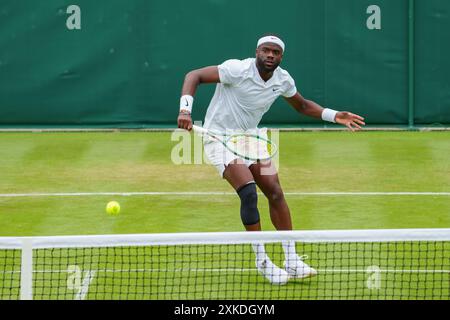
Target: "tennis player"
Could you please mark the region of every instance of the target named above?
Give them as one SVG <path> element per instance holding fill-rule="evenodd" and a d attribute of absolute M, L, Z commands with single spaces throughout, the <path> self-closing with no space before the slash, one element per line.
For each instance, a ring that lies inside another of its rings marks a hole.
<path fill-rule="evenodd" d="M 199 84 L 216 83 L 216 90 L 207 110 L 203 128 L 217 132 L 252 131 L 264 135 L 265 131 L 257 128 L 262 116 L 266 113 L 277 98 L 281 96 L 298 112 L 311 117 L 344 125 L 351 131 L 360 130 L 365 123 L 362 117 L 352 113 L 324 108 L 312 101 L 304 98 L 297 90 L 294 80 L 287 71 L 279 67 L 285 52 L 285 43 L 276 35 L 267 35 L 257 40 L 256 57 L 243 60 L 228 60 L 217 66 L 211 66 L 191 71 L 185 77 L 183 86 L 177 127 L 189 130 L 193 129 L 191 115 L 195 92 Z M 205 153 L 210 161 L 217 169 L 220 175 L 236 190 L 241 202 L 240 212 L 242 221 L 247 231 L 261 231 L 260 217 L 257 205 L 257 185 L 268 199 L 270 211 L 271 221 L 277 230 L 292 230 L 291 215 L 281 187 L 278 175 L 272 162 L 249 161 L 239 158 L 225 148 L 219 141 L 205 141 L 204 146 Z M 284 270 L 273 263 L 267 255 L 263 244 L 254 244 L 253 249 L 256 255 L 256 266 L 260 273 L 266 277 L 272 284 L 284 284 L 291 278 L 307 278 L 317 274 L 316 270 L 306 264 L 296 253 L 295 242 L 287 241 L 282 244 L 285 255 Z M 270 171 L 274 174 L 264 174 Z"/>

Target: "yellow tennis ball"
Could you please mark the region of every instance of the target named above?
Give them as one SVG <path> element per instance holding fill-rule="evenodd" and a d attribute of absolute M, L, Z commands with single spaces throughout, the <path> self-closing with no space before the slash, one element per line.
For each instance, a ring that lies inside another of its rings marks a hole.
<path fill-rule="evenodd" d="M 107 205 L 106 208 L 106 212 L 111 215 L 118 215 L 120 211 L 120 206 L 118 202 L 114 201 L 110 201 Z"/>

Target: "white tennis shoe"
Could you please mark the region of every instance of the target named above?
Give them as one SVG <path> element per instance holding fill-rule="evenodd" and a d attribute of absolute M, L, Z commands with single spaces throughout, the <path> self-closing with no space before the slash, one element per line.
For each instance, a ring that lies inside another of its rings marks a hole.
<path fill-rule="evenodd" d="M 317 270 L 316 270 L 305 263 L 303 262 L 301 258 L 297 256 L 297 258 L 293 260 L 286 260 L 284 263 L 284 268 L 291 278 L 303 279 L 316 276 L 317 274 Z"/>
<path fill-rule="evenodd" d="M 287 283 L 289 279 L 289 277 L 288 273 L 284 270 L 275 265 L 270 259 L 266 259 L 261 261 L 256 260 L 256 266 L 259 272 L 264 276 L 270 281 L 270 283 L 277 285 L 283 285 Z"/>

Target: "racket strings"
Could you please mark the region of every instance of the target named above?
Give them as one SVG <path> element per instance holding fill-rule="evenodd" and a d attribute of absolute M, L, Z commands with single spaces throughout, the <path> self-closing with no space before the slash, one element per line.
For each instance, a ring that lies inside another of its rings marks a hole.
<path fill-rule="evenodd" d="M 265 140 L 253 135 L 238 135 L 230 138 L 228 142 L 230 149 L 234 150 L 235 153 L 250 159 L 266 159 L 270 158 L 271 154 L 270 152 L 271 150 L 270 144 Z"/>

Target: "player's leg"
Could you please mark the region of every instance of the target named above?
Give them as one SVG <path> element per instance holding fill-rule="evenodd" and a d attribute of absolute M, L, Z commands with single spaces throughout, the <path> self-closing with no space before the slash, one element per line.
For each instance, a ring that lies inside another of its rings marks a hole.
<path fill-rule="evenodd" d="M 260 162 L 253 164 L 249 167 L 255 181 L 268 200 L 269 204 L 271 219 L 277 230 L 292 230 L 292 224 L 290 212 L 282 190 L 278 174 L 274 165 L 271 161 L 266 162 Z M 302 260 L 298 255 L 296 251 L 295 241 L 283 241 L 282 245 L 285 256 L 285 269 L 291 277 L 300 278 L 305 278 L 317 275 L 317 271 L 306 264 Z"/>
<path fill-rule="evenodd" d="M 252 173 L 253 179 L 267 198 L 269 203 L 269 209 L 272 222 L 277 230 L 292 230 L 292 222 L 289 208 L 284 196 L 276 169 L 272 162 L 270 161 L 265 163 L 259 162 L 251 165 L 249 168 Z"/>
<path fill-rule="evenodd" d="M 229 151 L 219 142 L 210 142 L 204 144 L 205 153 L 209 160 L 217 169 L 221 177 L 227 180 L 236 191 L 241 201 L 241 219 L 247 231 L 257 231 L 261 230 L 259 218 L 259 212 L 257 206 L 257 197 L 256 186 L 252 174 L 244 161 L 240 159 L 236 159 L 236 156 Z"/>
<path fill-rule="evenodd" d="M 236 159 L 227 165 L 223 173 L 223 178 L 227 180 L 236 191 L 241 199 L 241 219 L 247 231 L 260 231 L 261 229 L 259 213 L 257 206 L 257 195 L 256 186 L 251 172 L 247 166 L 242 160 Z M 274 264 L 267 255 L 265 249 L 264 244 L 260 243 L 255 243 L 251 244 L 256 256 L 256 266 L 259 272 L 267 278 L 272 284 L 284 284 L 288 281 L 289 277 L 288 273 Z"/>
<path fill-rule="evenodd" d="M 256 186 L 251 172 L 244 162 L 239 159 L 235 159 L 225 167 L 223 174 L 223 178 L 227 180 L 231 186 L 235 189 L 240 198 L 241 202 L 240 214 L 242 222 L 247 231 L 260 231 L 261 229 L 259 212 L 257 206 L 257 195 Z"/>

